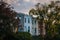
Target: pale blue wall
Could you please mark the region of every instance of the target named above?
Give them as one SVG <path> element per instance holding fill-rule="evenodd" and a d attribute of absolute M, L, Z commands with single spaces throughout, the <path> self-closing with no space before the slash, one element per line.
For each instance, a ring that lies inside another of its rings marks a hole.
<path fill-rule="evenodd" d="M 32 30 L 32 17 L 29 15 L 24 15 L 24 31 L 26 32 L 31 31 L 28 33 L 33 33 L 31 32 Z M 30 22 L 28 22 L 29 19 Z M 26 18 L 26 23 L 25 21 Z"/>

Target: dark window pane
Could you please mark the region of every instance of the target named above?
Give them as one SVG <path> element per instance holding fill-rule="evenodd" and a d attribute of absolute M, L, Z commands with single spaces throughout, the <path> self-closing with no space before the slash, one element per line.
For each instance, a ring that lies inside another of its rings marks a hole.
<path fill-rule="evenodd" d="M 28 17 L 28 23 L 30 23 L 30 19 Z"/>
<path fill-rule="evenodd" d="M 30 26 L 28 26 L 28 32 L 30 32 Z"/>
<path fill-rule="evenodd" d="M 25 19 L 25 24 L 26 22 L 26 17 Z"/>

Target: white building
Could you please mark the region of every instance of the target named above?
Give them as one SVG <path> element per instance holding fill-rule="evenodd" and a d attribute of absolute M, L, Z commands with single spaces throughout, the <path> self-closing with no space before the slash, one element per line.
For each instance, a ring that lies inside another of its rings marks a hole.
<path fill-rule="evenodd" d="M 39 35 L 39 31 L 38 24 L 38 20 L 36 18 L 32 18 L 32 35 Z"/>
<path fill-rule="evenodd" d="M 24 32 L 28 32 L 32 34 L 32 17 L 28 15 L 24 15 Z"/>
<path fill-rule="evenodd" d="M 28 32 L 32 35 L 39 35 L 38 28 L 38 21 L 36 19 L 29 15 L 25 15 L 24 18 L 24 32 Z"/>

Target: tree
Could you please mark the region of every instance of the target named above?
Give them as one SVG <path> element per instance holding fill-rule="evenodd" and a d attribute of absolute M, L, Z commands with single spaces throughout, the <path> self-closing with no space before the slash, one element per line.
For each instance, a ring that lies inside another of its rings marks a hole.
<path fill-rule="evenodd" d="M 34 14 L 36 16 L 37 14 L 37 20 L 38 18 L 39 22 L 40 34 L 43 38 L 45 34 L 42 32 L 45 30 L 45 26 L 44 25 L 43 27 L 44 23 L 45 12 L 47 12 L 45 10 L 47 9 L 45 9 L 43 4 L 37 3 L 38 4 L 34 6 L 36 6 L 36 9 L 31 9 L 29 13 L 29 14 L 33 16 Z"/>
<path fill-rule="evenodd" d="M 19 39 L 20 40 L 32 40 L 32 37 L 30 33 L 26 32 L 17 32 L 15 37 Z"/>
<path fill-rule="evenodd" d="M 60 14 L 59 16 L 60 12 L 60 6 L 58 5 L 60 2 L 58 1 L 53 2 L 55 1 L 51 1 L 51 3 L 47 5 L 46 4 L 42 5 L 41 5 L 39 2 L 36 6 L 37 9 L 33 9 L 36 11 L 33 12 L 32 8 L 29 13 L 31 14 L 29 15 L 33 14 L 31 15 L 40 15 L 36 18 L 38 18 L 40 23 L 39 23 L 40 25 L 40 29 L 41 27 L 44 28 L 42 27 L 43 23 L 45 23 L 46 35 L 46 36 L 50 38 L 50 40 L 55 38 L 54 37 L 58 34 L 59 34 L 58 28 L 59 30 L 58 26 L 59 27 L 58 25 L 60 25 Z M 43 7 L 40 7 L 41 6 Z M 42 22 L 40 22 L 40 21 L 41 21 Z M 39 29 L 42 30 L 40 32 L 43 30 Z M 48 38 L 48 40 L 49 40 L 49 39 Z"/>
<path fill-rule="evenodd" d="M 19 27 L 18 26 L 18 21 L 20 20 L 16 19 L 16 12 L 12 10 L 12 7 L 8 4 L 2 1 L 0 1 L 0 36 L 3 40 L 4 37 L 6 37 L 15 31 L 15 28 Z M 14 30 L 14 31 L 13 32 L 13 30 Z"/>
<path fill-rule="evenodd" d="M 59 1 L 54 2 L 53 0 L 51 3 L 51 4 L 48 5 L 47 18 L 48 16 L 47 26 L 48 24 L 47 29 L 48 30 L 46 30 L 48 35 L 52 36 L 49 38 L 51 39 L 57 35 L 58 33 L 58 25 L 56 24 L 60 24 L 59 21 L 60 19 L 58 14 L 60 13 L 60 10 L 58 10 L 60 7 L 56 4 L 58 3 L 55 3 Z"/>

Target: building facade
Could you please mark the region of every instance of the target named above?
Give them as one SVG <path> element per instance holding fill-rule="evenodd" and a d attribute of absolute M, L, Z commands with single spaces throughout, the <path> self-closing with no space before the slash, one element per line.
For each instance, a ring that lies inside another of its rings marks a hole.
<path fill-rule="evenodd" d="M 31 15 L 24 15 L 24 32 L 29 32 L 30 34 L 34 36 L 35 35 L 39 35 L 38 23 L 38 21 L 35 17 L 34 19 Z"/>
<path fill-rule="evenodd" d="M 38 24 L 38 20 L 37 19 L 32 17 L 32 35 L 37 35 L 37 37 L 40 33 L 39 32 Z"/>
<path fill-rule="evenodd" d="M 18 28 L 18 32 L 23 32 L 24 30 L 24 14 L 22 13 L 18 13 L 17 15 L 17 19 L 18 17 L 20 21 L 19 20 Z"/>
<path fill-rule="evenodd" d="M 28 15 L 25 15 L 24 18 L 24 32 L 28 32 L 32 34 L 32 17 Z"/>
<path fill-rule="evenodd" d="M 18 32 L 28 32 L 32 35 L 34 36 L 35 35 L 39 35 L 39 30 L 38 25 L 38 21 L 35 17 L 34 19 L 31 15 L 24 14 L 22 13 L 18 13 L 17 15 L 17 19 L 18 17 L 20 21 L 19 20 Z"/>

